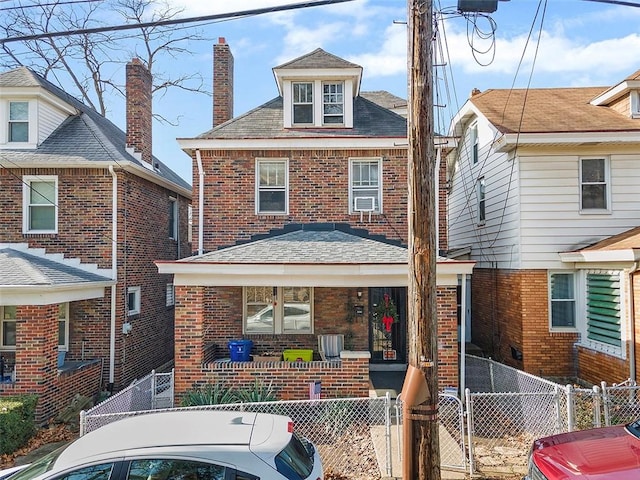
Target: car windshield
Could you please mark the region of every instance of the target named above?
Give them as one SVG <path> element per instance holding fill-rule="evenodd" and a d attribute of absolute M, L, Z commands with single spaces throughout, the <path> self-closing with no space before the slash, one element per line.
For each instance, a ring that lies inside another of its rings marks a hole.
<path fill-rule="evenodd" d="M 7 480 L 29 480 L 38 476 L 45 472 L 49 471 L 61 453 L 67 448 L 68 444 L 67 444 L 45 455 L 27 467 L 17 472 L 6 479 Z"/>
<path fill-rule="evenodd" d="M 306 478 L 312 473 L 314 464 L 312 446 L 307 447 L 299 437 L 294 432 L 289 443 L 276 457 L 275 461 L 277 470 L 289 480 L 301 480 Z"/>
<path fill-rule="evenodd" d="M 638 438 L 640 438 L 640 419 L 637 420 L 627 425 L 627 431 L 633 435 Z"/>

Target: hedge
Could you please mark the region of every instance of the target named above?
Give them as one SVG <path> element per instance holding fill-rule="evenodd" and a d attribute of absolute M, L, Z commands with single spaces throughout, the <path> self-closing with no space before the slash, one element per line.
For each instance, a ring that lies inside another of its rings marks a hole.
<path fill-rule="evenodd" d="M 21 395 L 0 398 L 0 454 L 6 454 L 14 452 L 26 444 L 36 431 L 35 420 L 35 413 L 38 397 L 35 395 Z"/>

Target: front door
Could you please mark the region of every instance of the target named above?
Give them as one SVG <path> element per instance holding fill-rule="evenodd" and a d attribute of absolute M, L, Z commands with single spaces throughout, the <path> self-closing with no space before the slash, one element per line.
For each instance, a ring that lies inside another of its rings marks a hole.
<path fill-rule="evenodd" d="M 407 303 L 407 287 L 371 287 L 369 291 L 369 340 L 372 363 L 406 363 L 406 333 Z M 394 318 L 393 322 L 384 319 L 385 316 Z"/>

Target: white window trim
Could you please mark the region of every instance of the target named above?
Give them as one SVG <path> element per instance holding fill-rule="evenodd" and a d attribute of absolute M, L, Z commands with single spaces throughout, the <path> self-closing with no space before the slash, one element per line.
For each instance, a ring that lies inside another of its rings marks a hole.
<path fill-rule="evenodd" d="M 621 271 L 595 270 L 581 270 L 578 283 L 580 291 L 579 296 L 577 292 L 575 297 L 579 297 L 579 301 L 577 311 L 577 319 L 581 319 L 578 325 L 580 336 L 578 344 L 585 348 L 625 360 L 627 356 L 626 345 L 628 341 L 628 316 L 627 309 L 622 307 L 620 311 L 621 333 L 621 347 L 617 347 L 589 339 L 588 340 L 586 302 L 586 278 L 588 273 L 597 273 L 620 274 L 620 305 L 624 307 L 626 304 L 628 276 Z"/>
<path fill-rule="evenodd" d="M 175 288 L 173 283 L 167 283 L 166 286 L 166 306 L 169 307 L 175 306 Z"/>
<path fill-rule="evenodd" d="M 578 281 L 579 273 L 572 270 L 549 270 L 547 282 L 548 290 L 548 324 L 550 332 L 570 332 L 574 333 L 579 331 L 578 320 L 579 293 L 578 286 Z M 555 274 L 572 274 L 574 282 L 574 299 L 573 297 L 574 307 L 575 325 L 572 327 L 562 327 L 553 325 L 552 310 L 553 301 L 552 298 L 552 290 L 551 277 Z"/>
<path fill-rule="evenodd" d="M 353 103 L 354 81 L 350 78 L 340 78 L 337 74 L 335 77 L 331 74 L 330 78 L 314 79 L 303 78 L 293 79 L 288 79 L 283 81 L 283 107 L 284 116 L 283 120 L 285 128 L 353 128 Z M 297 124 L 293 123 L 293 83 L 313 83 L 313 112 L 314 124 Z M 323 104 L 322 87 L 323 83 L 343 83 L 343 123 L 329 124 L 324 124 L 323 113 Z"/>
<path fill-rule="evenodd" d="M 0 306 L 0 351 L 5 351 L 12 352 L 16 350 L 16 345 L 3 345 L 4 331 L 4 327 L 5 323 L 12 322 L 17 322 L 17 318 L 13 319 L 4 319 L 4 306 Z M 16 342 L 17 344 L 17 339 Z"/>
<path fill-rule="evenodd" d="M 345 87 L 345 82 L 341 80 L 334 81 L 323 81 L 321 85 L 321 99 L 319 100 L 322 105 L 322 122 L 323 126 L 328 126 L 343 127 L 345 120 L 345 104 L 346 100 Z M 335 105 L 342 105 L 342 121 L 334 123 L 325 122 L 325 116 L 334 117 L 338 117 L 335 115 L 329 115 L 325 114 L 324 109 L 325 105 L 334 105 L 334 103 L 325 104 L 324 97 L 324 85 L 340 85 L 342 88 L 342 103 L 335 103 Z"/>
<path fill-rule="evenodd" d="M 314 287 L 309 287 L 310 331 L 284 330 L 283 325 L 284 315 L 283 317 L 284 297 L 284 287 L 274 287 L 276 290 L 276 295 L 274 298 L 275 307 L 273 311 L 273 315 L 274 327 L 273 332 L 269 333 L 257 332 L 246 332 L 247 308 L 247 303 L 246 288 L 243 286 L 243 334 L 248 335 L 306 335 L 313 334 L 315 329 L 314 322 Z"/>
<path fill-rule="evenodd" d="M 22 214 L 23 218 L 23 234 L 37 234 L 58 233 L 58 225 L 59 209 L 58 205 L 59 189 L 58 177 L 54 175 L 46 175 L 40 176 L 26 175 L 22 177 L 23 185 L 23 210 Z M 46 182 L 51 181 L 55 182 L 54 216 L 55 216 L 54 222 L 55 226 L 53 230 L 33 230 L 29 229 L 30 211 L 30 206 L 29 197 L 32 182 Z"/>
<path fill-rule="evenodd" d="M 373 215 L 383 214 L 384 210 L 383 209 L 383 163 L 381 157 L 350 157 L 348 163 L 348 210 L 349 214 L 359 214 L 360 212 L 355 210 L 354 199 L 353 177 L 352 172 L 354 163 L 372 163 L 374 162 L 378 164 L 378 177 L 379 181 L 377 189 L 378 191 L 376 199 L 377 203 L 376 208 L 370 213 Z"/>
<path fill-rule="evenodd" d="M 473 122 L 470 127 L 470 135 L 471 157 L 471 162 L 473 166 L 479 163 L 479 143 L 478 126 L 478 122 Z"/>
<path fill-rule="evenodd" d="M 0 100 L 0 122 L 3 126 L 0 129 L 0 149 L 33 149 L 37 148 L 38 141 L 37 120 L 37 101 L 29 98 L 23 98 L 16 97 Z M 9 110 L 12 102 L 28 102 L 28 142 L 9 142 Z"/>
<path fill-rule="evenodd" d="M 63 321 L 64 323 L 64 337 L 65 341 L 64 344 L 59 344 L 58 347 L 59 351 L 68 351 L 69 345 L 69 322 L 69 303 L 65 303 L 65 318 L 58 318 L 58 322 Z"/>
<path fill-rule="evenodd" d="M 169 205 L 173 212 L 173 223 L 169 227 L 169 238 L 175 240 L 176 240 L 178 236 L 178 203 L 175 197 L 169 196 Z"/>
<path fill-rule="evenodd" d="M 255 215 L 289 215 L 289 158 L 256 158 L 255 167 Z M 284 187 L 285 197 L 285 206 L 284 211 L 260 211 L 260 204 L 259 200 L 260 188 L 260 163 L 273 163 L 275 162 L 281 162 L 285 164 L 285 183 Z"/>
<path fill-rule="evenodd" d="M 291 81 L 291 109 L 290 107 L 291 115 L 291 126 L 298 127 L 305 127 L 314 126 L 316 118 L 315 104 L 317 103 L 316 98 L 317 93 L 315 90 L 313 81 L 303 80 L 297 81 Z M 294 85 L 298 85 L 301 84 L 311 84 L 312 94 L 312 101 L 309 103 L 295 103 L 293 93 Z M 297 104 L 302 105 L 310 105 L 312 112 L 312 121 L 308 123 L 295 123 L 294 108 Z"/>
<path fill-rule="evenodd" d="M 579 210 L 580 214 L 592 215 L 607 214 L 611 214 L 611 192 L 612 188 L 611 184 L 610 163 L 610 158 L 607 156 L 584 156 L 579 158 L 579 175 L 578 179 L 579 191 Z M 582 172 L 583 160 L 598 160 L 603 159 L 605 163 L 604 170 L 605 168 L 605 178 L 604 183 L 606 186 L 606 195 L 605 199 L 607 207 L 603 209 L 583 209 L 582 188 L 583 184 L 582 179 Z"/>
<path fill-rule="evenodd" d="M 136 286 L 132 287 L 127 287 L 127 310 L 128 316 L 131 316 L 139 314 L 141 309 L 141 286 Z M 134 304 L 132 307 L 128 302 L 130 294 L 134 294 Z"/>
<path fill-rule="evenodd" d="M 640 118 L 640 93 L 637 89 L 630 92 L 630 117 L 635 119 Z"/>
<path fill-rule="evenodd" d="M 481 226 L 486 224 L 487 211 L 486 180 L 484 176 L 477 178 L 476 185 L 476 207 L 477 213 L 476 218 L 477 224 Z M 482 202 L 484 205 L 484 218 L 481 218 L 481 210 L 480 205 Z"/>

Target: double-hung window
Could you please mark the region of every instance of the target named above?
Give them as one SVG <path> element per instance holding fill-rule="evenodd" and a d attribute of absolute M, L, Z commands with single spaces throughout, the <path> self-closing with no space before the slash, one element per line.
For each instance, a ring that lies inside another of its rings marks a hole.
<path fill-rule="evenodd" d="M 63 303 L 59 305 L 58 322 L 58 346 L 59 350 L 64 351 L 68 351 L 69 327 L 69 303 Z"/>
<path fill-rule="evenodd" d="M 23 229 L 24 233 L 57 233 L 58 209 L 58 181 L 57 176 L 23 176 Z"/>
<path fill-rule="evenodd" d="M 288 162 L 286 159 L 276 160 L 271 159 L 267 160 L 259 158 L 256 162 L 256 214 L 288 214 Z"/>
<path fill-rule="evenodd" d="M 550 325 L 552 330 L 559 329 L 576 329 L 576 281 L 574 272 L 564 273 L 551 273 L 549 278 L 550 320 Z"/>
<path fill-rule="evenodd" d="M 486 219 L 486 188 L 485 179 L 486 178 L 482 177 L 477 180 L 476 190 L 477 198 L 477 213 L 478 211 L 477 219 L 479 224 L 484 224 Z"/>
<path fill-rule="evenodd" d="M 378 158 L 368 158 L 364 159 L 350 159 L 349 197 L 350 207 L 350 213 L 365 211 L 371 211 L 377 213 L 382 213 L 382 189 L 381 160 Z"/>
<path fill-rule="evenodd" d="M 586 321 L 587 339 L 601 345 L 606 348 L 622 349 L 621 278 L 620 272 L 614 271 L 594 271 L 586 273 Z"/>
<path fill-rule="evenodd" d="M 0 322 L 0 349 L 7 350 L 15 350 L 16 345 L 17 311 L 16 306 L 4 306 L 0 308 L 1 317 Z"/>
<path fill-rule="evenodd" d="M 312 287 L 271 287 L 258 286 L 244 288 L 244 334 L 288 334 L 313 333 Z"/>
<path fill-rule="evenodd" d="M 344 104 L 343 83 L 323 83 L 323 124 L 340 124 L 344 123 Z"/>
<path fill-rule="evenodd" d="M 293 91 L 293 124 L 304 125 L 312 125 L 314 122 L 313 109 L 314 111 L 313 100 L 313 83 L 311 82 L 292 83 Z"/>
<path fill-rule="evenodd" d="M 29 103 L 25 101 L 11 101 L 9 104 L 8 138 L 8 142 L 29 142 Z"/>
<path fill-rule="evenodd" d="M 608 160 L 605 158 L 582 158 L 580 161 L 580 203 L 582 211 L 608 211 L 609 205 L 610 185 Z"/>

